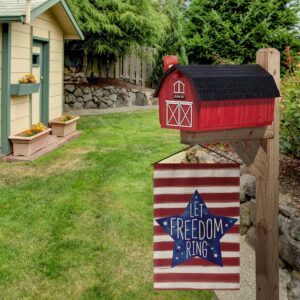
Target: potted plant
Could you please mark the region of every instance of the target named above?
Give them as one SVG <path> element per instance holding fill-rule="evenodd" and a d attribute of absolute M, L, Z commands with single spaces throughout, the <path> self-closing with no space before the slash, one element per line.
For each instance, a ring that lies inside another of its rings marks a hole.
<path fill-rule="evenodd" d="M 76 131 L 77 121 L 79 118 L 79 116 L 70 115 L 68 114 L 64 114 L 64 115 L 49 122 L 52 129 L 52 134 L 57 136 L 62 137 L 66 136 Z"/>
<path fill-rule="evenodd" d="M 13 145 L 13 154 L 16 156 L 30 156 L 37 151 L 47 146 L 48 144 L 48 138 L 52 128 L 47 128 L 43 123 L 39 123 L 34 125 L 30 128 L 16 135 L 10 136 L 9 138 Z"/>
<path fill-rule="evenodd" d="M 25 74 L 22 79 L 19 80 L 19 84 L 11 84 L 10 89 L 11 89 L 10 93 L 14 96 L 19 96 L 26 95 L 38 92 L 40 87 L 40 83 L 37 83 L 35 78 L 34 75 L 30 74 Z"/>

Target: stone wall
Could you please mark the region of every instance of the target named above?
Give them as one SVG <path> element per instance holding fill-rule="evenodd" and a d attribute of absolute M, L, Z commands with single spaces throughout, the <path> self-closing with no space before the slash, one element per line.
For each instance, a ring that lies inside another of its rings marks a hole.
<path fill-rule="evenodd" d="M 85 109 L 101 109 L 125 106 L 133 106 L 131 105 L 146 106 L 157 104 L 157 98 L 152 98 L 154 90 L 135 86 L 131 84 L 126 84 L 126 86 L 114 86 L 112 85 L 106 86 L 94 84 L 88 84 L 83 72 L 79 72 L 74 68 L 65 68 L 64 75 L 65 111 Z"/>
<path fill-rule="evenodd" d="M 300 300 L 300 216 L 298 211 L 291 206 L 291 199 L 286 195 L 280 195 L 279 214 L 278 218 L 279 230 L 279 245 L 280 267 L 288 272 L 290 278 L 287 287 L 289 300 Z M 255 177 L 246 173 L 247 169 L 243 164 L 241 167 L 240 192 L 240 200 L 241 204 L 240 209 L 240 229 L 241 235 L 246 235 L 246 240 L 254 249 L 255 245 L 255 227 L 256 221 L 255 217 L 256 211 L 256 182 Z M 195 146 L 187 151 L 182 162 L 188 163 L 215 162 L 225 162 L 224 157 L 219 157 L 216 154 L 206 151 L 199 147 Z M 232 159 L 238 160 L 238 156 L 233 156 Z"/>
<path fill-rule="evenodd" d="M 64 88 L 65 92 L 65 111 L 73 110 L 88 109 L 103 109 L 115 107 L 138 105 L 139 106 L 146 106 L 153 105 L 157 104 L 156 98 L 152 98 L 154 92 L 153 90 L 131 89 L 123 87 L 110 86 L 102 87 L 96 85 L 90 86 L 91 85 L 71 84 L 66 84 Z"/>

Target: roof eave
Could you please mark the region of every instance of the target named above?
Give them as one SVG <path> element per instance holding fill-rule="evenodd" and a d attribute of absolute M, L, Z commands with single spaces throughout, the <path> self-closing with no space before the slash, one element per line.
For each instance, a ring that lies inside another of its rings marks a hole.
<path fill-rule="evenodd" d="M 33 19 L 44 13 L 46 11 L 58 3 L 61 3 L 73 26 L 78 35 L 78 37 L 76 37 L 72 35 L 68 35 L 64 38 L 67 39 L 72 39 L 83 40 L 84 36 L 80 28 L 71 11 L 65 1 L 66 0 L 50 0 L 37 7 L 31 11 L 31 19 Z"/>

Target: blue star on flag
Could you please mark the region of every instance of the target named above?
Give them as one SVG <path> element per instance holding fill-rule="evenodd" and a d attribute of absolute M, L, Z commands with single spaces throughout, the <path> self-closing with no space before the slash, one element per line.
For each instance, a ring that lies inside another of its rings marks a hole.
<path fill-rule="evenodd" d="M 182 214 L 169 217 L 161 218 L 156 220 L 161 227 L 171 236 L 174 241 L 173 255 L 172 262 L 172 267 L 179 265 L 187 260 L 197 256 L 220 266 L 223 266 L 220 244 L 220 240 L 239 219 L 214 215 L 209 211 L 197 190 L 196 190 L 187 206 Z"/>

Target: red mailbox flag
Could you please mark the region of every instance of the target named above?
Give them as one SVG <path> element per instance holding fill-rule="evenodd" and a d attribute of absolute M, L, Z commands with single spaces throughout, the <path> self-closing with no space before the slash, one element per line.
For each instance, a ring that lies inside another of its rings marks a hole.
<path fill-rule="evenodd" d="M 239 164 L 229 163 L 185 164 L 154 164 L 154 289 L 240 289 L 240 237 L 239 233 L 240 219 L 240 175 Z"/>

